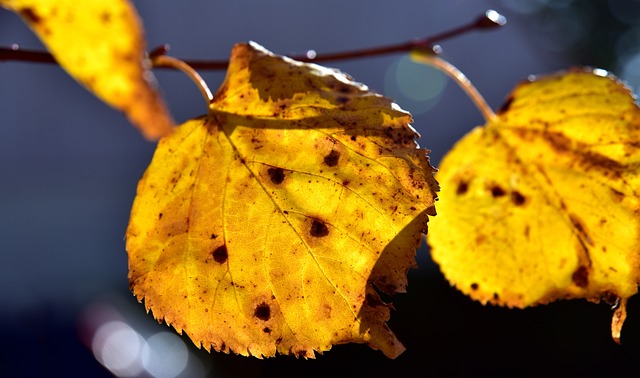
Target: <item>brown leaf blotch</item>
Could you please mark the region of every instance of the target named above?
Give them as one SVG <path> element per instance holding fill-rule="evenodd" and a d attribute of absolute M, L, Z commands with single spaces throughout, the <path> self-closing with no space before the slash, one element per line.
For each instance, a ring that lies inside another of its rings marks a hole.
<path fill-rule="evenodd" d="M 213 260 L 220 264 L 222 264 L 226 262 L 228 258 L 228 253 L 226 245 L 218 246 L 212 253 Z"/>
<path fill-rule="evenodd" d="M 493 185 L 490 189 L 492 197 L 494 197 L 495 198 L 504 196 L 506 193 L 506 191 L 501 187 L 497 185 Z"/>
<path fill-rule="evenodd" d="M 311 236 L 318 237 L 323 237 L 328 235 L 329 231 L 326 225 L 322 222 L 316 219 L 313 219 L 311 226 L 310 231 Z"/>
<path fill-rule="evenodd" d="M 456 189 L 456 193 L 457 195 L 461 195 L 465 194 L 468 190 L 468 182 L 466 181 L 460 181 Z"/>
<path fill-rule="evenodd" d="M 336 166 L 338 163 L 340 157 L 340 153 L 336 150 L 332 150 L 328 155 L 324 157 L 324 162 L 327 166 L 332 167 Z"/>
<path fill-rule="evenodd" d="M 506 100 L 500 107 L 497 111 L 496 113 L 498 114 L 502 114 L 507 112 L 510 108 L 513 102 L 514 98 L 513 96 L 509 96 Z"/>
<path fill-rule="evenodd" d="M 271 312 L 270 307 L 267 303 L 262 302 L 255 308 L 254 315 L 257 318 L 264 321 L 268 321 L 271 317 Z"/>
<path fill-rule="evenodd" d="M 34 9 L 28 7 L 19 11 L 20 15 L 25 18 L 29 22 L 33 23 L 34 24 L 40 23 L 43 19 L 36 13 Z"/>
<path fill-rule="evenodd" d="M 272 183 L 276 185 L 280 184 L 284 181 L 285 177 L 284 170 L 281 168 L 276 167 L 272 167 L 267 170 L 267 172 Z"/>
<path fill-rule="evenodd" d="M 581 266 L 577 268 L 572 275 L 572 280 L 578 287 L 585 288 L 588 286 L 588 268 L 584 266 Z"/>
<path fill-rule="evenodd" d="M 519 192 L 517 191 L 513 191 L 511 194 L 511 200 L 515 206 L 520 206 L 524 205 L 526 201 L 526 197 Z"/>

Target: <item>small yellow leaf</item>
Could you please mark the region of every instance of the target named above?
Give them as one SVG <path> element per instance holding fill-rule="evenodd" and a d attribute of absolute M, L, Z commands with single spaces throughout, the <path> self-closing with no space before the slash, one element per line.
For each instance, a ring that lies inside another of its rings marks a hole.
<path fill-rule="evenodd" d="M 438 208 L 438 215 L 430 226 L 429 241 L 434 259 L 440 266 L 444 274 L 457 288 L 479 301 L 515 307 L 524 307 L 565 298 L 585 298 L 592 301 L 622 299 L 621 304 L 637 292 L 640 270 L 640 112 L 629 91 L 623 84 L 599 70 L 592 71 L 577 69 L 566 73 L 539 78 L 519 85 L 496 118 L 466 135 L 443 160 L 437 177 L 443 188 Z"/>
<path fill-rule="evenodd" d="M 408 124 L 411 115 L 337 71 L 276 56 L 255 44 L 238 44 L 233 50 L 226 80 L 217 93 L 208 115 L 185 123 L 160 141 L 151 164 L 139 184 L 127 233 L 131 285 L 135 294 L 158 319 L 162 319 L 205 348 L 259 357 L 289 354 L 310 358 L 335 344 L 351 342 L 366 343 L 393 358 L 405 350 L 387 326 L 389 306 L 381 301 L 377 290 L 391 294 L 405 291 L 407 270 L 415 264 L 415 251 L 426 229 L 427 215 L 434 213 L 435 181 L 424 149 L 418 149 L 414 139 L 419 136 Z"/>
<path fill-rule="evenodd" d="M 0 0 L 0 5 L 19 14 L 36 33 L 59 63 L 67 72 L 102 100 L 117 109 L 126 113 L 131 122 L 135 124 L 148 139 L 156 139 L 169 133 L 173 126 L 173 122 L 161 98 L 149 81 L 152 76 L 144 60 L 145 43 L 139 19 L 133 6 L 126 0 L 94 0 L 86 1 L 64 0 Z"/>

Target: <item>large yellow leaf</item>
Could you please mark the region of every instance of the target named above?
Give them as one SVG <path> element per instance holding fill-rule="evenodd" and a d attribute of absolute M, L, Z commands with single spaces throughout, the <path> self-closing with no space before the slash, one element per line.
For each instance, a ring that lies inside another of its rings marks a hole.
<path fill-rule="evenodd" d="M 173 134 L 161 140 L 152 161 L 138 187 L 127 235 L 131 285 L 135 294 L 156 317 L 187 333 L 197 345 L 216 350 L 260 357 L 280 353 L 308 357 L 331 348 L 332 344 L 351 342 L 366 343 L 393 358 L 404 349 L 386 325 L 390 307 L 381 301 L 376 289 L 389 294 L 405 291 L 407 270 L 415 264 L 415 251 L 427 226 L 427 215 L 434 213 L 435 184 L 425 150 L 416 148 L 417 133 L 408 125 L 411 117 L 388 99 L 367 90 L 340 72 L 275 56 L 254 44 L 238 44 L 233 50 L 227 76 L 207 116 L 186 122 Z"/>
<path fill-rule="evenodd" d="M 137 126 L 147 138 L 156 139 L 168 133 L 174 125 L 159 95 L 147 79 L 153 76 L 144 60 L 145 43 L 139 19 L 133 6 L 126 0 L 0 0 L 0 5 L 18 13 L 36 33 L 63 68 L 77 80 L 105 102 L 126 113 L 130 120 Z"/>
<path fill-rule="evenodd" d="M 625 299 L 636 294 L 640 270 L 640 192 L 640 111 L 626 87 L 600 70 L 578 70 L 536 79 L 518 86 L 496 118 L 466 135 L 442 161 L 437 178 L 443 187 L 438 209 L 428 237 L 433 257 L 449 280 L 463 292 L 480 301 L 516 307 L 524 307 L 563 298 L 585 298 L 591 301 Z"/>

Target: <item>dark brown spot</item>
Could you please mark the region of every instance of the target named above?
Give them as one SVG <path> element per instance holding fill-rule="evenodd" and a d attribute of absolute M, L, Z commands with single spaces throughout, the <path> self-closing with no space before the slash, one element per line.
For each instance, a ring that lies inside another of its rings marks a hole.
<path fill-rule="evenodd" d="M 511 194 L 511 200 L 514 205 L 519 206 L 523 205 L 526 201 L 526 197 L 524 197 L 521 193 L 517 191 L 513 191 Z"/>
<path fill-rule="evenodd" d="M 163 213 L 159 213 L 158 218 L 160 221 L 162 219 L 163 215 Z"/>
<path fill-rule="evenodd" d="M 470 286 L 471 289 L 475 291 L 476 290 L 478 290 L 479 286 L 477 283 L 472 283 Z"/>
<path fill-rule="evenodd" d="M 322 222 L 316 219 L 313 219 L 311 226 L 310 231 L 311 236 L 318 237 L 323 237 L 328 235 L 329 231 L 326 225 Z"/>
<path fill-rule="evenodd" d="M 508 97 L 506 100 L 500 107 L 497 112 L 499 114 L 504 113 L 508 111 L 512 104 L 514 99 L 513 96 Z"/>
<path fill-rule="evenodd" d="M 346 179 L 343 181 L 343 186 L 348 186 L 350 184 L 350 180 Z"/>
<path fill-rule="evenodd" d="M 491 195 L 495 198 L 504 196 L 506 193 L 506 191 L 501 187 L 497 185 L 493 185 L 490 189 L 491 193 Z"/>
<path fill-rule="evenodd" d="M 263 328 L 263 332 L 266 333 L 270 333 L 271 331 L 272 330 L 268 327 L 264 327 L 266 328 Z"/>
<path fill-rule="evenodd" d="M 460 181 L 457 187 L 456 192 L 457 195 L 461 195 L 465 194 L 468 190 L 468 182 L 464 181 Z"/>
<path fill-rule="evenodd" d="M 328 155 L 324 157 L 324 162 L 327 166 L 332 167 L 336 166 L 338 163 L 340 157 L 340 153 L 336 150 L 332 150 Z"/>
<path fill-rule="evenodd" d="M 40 23 L 42 20 L 40 16 L 31 8 L 25 8 L 19 11 L 19 12 L 22 16 L 22 17 L 26 18 L 28 22 L 35 24 Z"/>
<path fill-rule="evenodd" d="M 357 137 L 354 135 L 352 136 L 351 137 L 350 139 L 353 141 L 356 141 Z"/>
<path fill-rule="evenodd" d="M 212 239 L 216 239 L 217 237 L 217 235 L 215 234 L 211 234 L 210 238 Z"/>
<path fill-rule="evenodd" d="M 212 254 L 214 261 L 221 264 L 226 262 L 228 258 L 228 253 L 226 245 L 222 245 L 215 249 Z"/>
<path fill-rule="evenodd" d="M 272 167 L 267 170 L 269 176 L 272 183 L 277 185 L 282 183 L 284 181 L 285 177 L 284 171 L 282 168 Z"/>
<path fill-rule="evenodd" d="M 498 293 L 494 292 L 493 294 L 493 298 L 496 302 L 499 298 L 499 297 Z"/>
<path fill-rule="evenodd" d="M 261 320 L 266 321 L 270 319 L 271 315 L 271 313 L 269 305 L 263 302 L 256 307 L 254 312 L 254 316 Z"/>
<path fill-rule="evenodd" d="M 111 20 L 111 14 L 108 12 L 103 12 L 100 17 L 101 17 L 101 21 L 104 23 L 109 23 Z"/>
<path fill-rule="evenodd" d="M 572 275 L 572 280 L 578 287 L 585 288 L 588 286 L 588 271 L 587 267 L 583 266 L 580 266 Z"/>

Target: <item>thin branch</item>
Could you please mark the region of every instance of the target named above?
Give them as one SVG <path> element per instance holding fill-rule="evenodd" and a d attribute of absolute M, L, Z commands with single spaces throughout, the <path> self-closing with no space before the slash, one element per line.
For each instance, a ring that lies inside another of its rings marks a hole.
<path fill-rule="evenodd" d="M 18 61 L 34 63 L 50 63 L 57 64 L 57 62 L 53 56 L 47 52 L 23 49 L 16 44 L 14 44 L 9 47 L 0 47 L 0 62 L 9 61 Z"/>
<path fill-rule="evenodd" d="M 433 45 L 443 40 L 457 36 L 470 31 L 491 29 L 504 25 L 506 19 L 496 11 L 490 10 L 471 22 L 436 35 L 399 44 L 344 52 L 321 54 L 317 55 L 313 52 L 298 56 L 291 56 L 293 59 L 306 62 L 317 62 L 353 59 L 402 52 L 407 52 L 415 50 L 431 49 Z M 47 52 L 24 49 L 15 44 L 9 47 L 0 47 L 0 62 L 11 61 L 18 61 L 36 63 L 57 63 L 54 57 Z M 197 70 L 225 70 L 229 61 L 182 60 L 188 65 Z M 168 46 L 161 46 L 150 53 L 151 57 L 163 55 L 168 51 Z"/>

